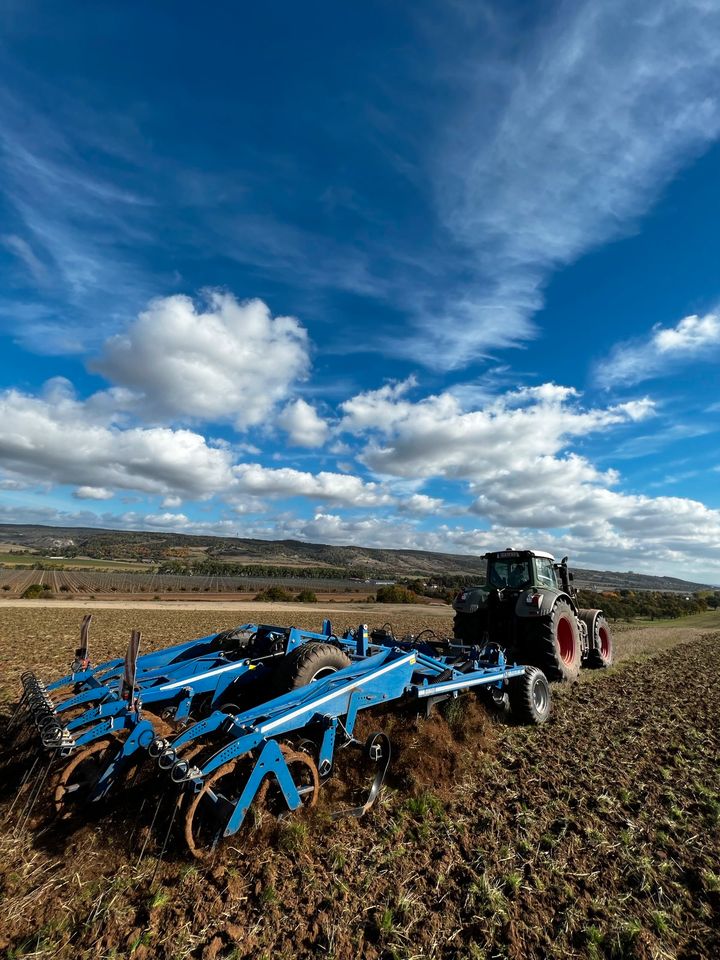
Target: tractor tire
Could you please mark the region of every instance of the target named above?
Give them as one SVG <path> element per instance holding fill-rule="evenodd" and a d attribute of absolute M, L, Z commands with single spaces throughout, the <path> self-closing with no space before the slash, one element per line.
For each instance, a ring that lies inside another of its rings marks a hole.
<path fill-rule="evenodd" d="M 477 613 L 467 613 L 457 612 L 454 617 L 453 624 L 453 638 L 462 641 L 469 645 L 481 643 L 481 629 L 480 618 Z"/>
<path fill-rule="evenodd" d="M 563 600 L 558 600 L 549 616 L 532 624 L 527 651 L 526 662 L 541 669 L 549 681 L 564 682 L 574 682 L 578 677 L 581 665 L 582 654 L 579 628 L 575 614 L 571 606 Z"/>
<path fill-rule="evenodd" d="M 589 640 L 591 645 L 587 660 L 587 666 L 591 668 L 606 668 L 612 666 L 613 662 L 613 641 L 609 625 L 604 617 L 598 616 L 595 622 L 595 636 Z"/>
<path fill-rule="evenodd" d="M 344 651 L 330 643 L 318 642 L 310 642 L 303 645 L 288 655 L 280 670 L 279 685 L 286 692 L 297 689 L 324 678 L 350 665 L 352 661 Z"/>
<path fill-rule="evenodd" d="M 551 696 L 549 683 L 543 671 L 536 667 L 527 666 L 524 674 L 511 680 L 509 686 L 509 698 L 512 714 L 522 724 L 537 725 L 545 722 L 550 714 L 551 704 Z"/>

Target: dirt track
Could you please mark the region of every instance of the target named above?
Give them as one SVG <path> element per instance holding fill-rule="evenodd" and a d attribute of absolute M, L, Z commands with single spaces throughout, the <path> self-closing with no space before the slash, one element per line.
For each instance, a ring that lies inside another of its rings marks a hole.
<path fill-rule="evenodd" d="M 192 863 L 178 847 L 162 866 L 151 890 L 152 857 L 135 870 L 140 831 L 130 838 L 126 824 L 137 821 L 137 809 L 127 809 L 118 827 L 107 820 L 67 832 L 1 837 L 0 894 L 4 902 L 0 947 L 39 956 L 225 957 L 488 957 L 636 957 L 715 958 L 720 949 L 720 633 L 700 639 L 696 628 L 680 626 L 674 647 L 668 628 L 650 628 L 643 648 L 639 630 L 622 633 L 617 642 L 628 658 L 660 649 L 658 654 L 605 673 L 586 674 L 587 682 L 557 693 L 552 721 L 545 728 L 525 729 L 494 722 L 474 706 L 423 722 L 386 719 L 396 748 L 390 785 L 381 804 L 362 821 L 329 821 L 330 800 L 311 817 L 277 826 L 265 847 L 229 849 L 209 870 Z"/>

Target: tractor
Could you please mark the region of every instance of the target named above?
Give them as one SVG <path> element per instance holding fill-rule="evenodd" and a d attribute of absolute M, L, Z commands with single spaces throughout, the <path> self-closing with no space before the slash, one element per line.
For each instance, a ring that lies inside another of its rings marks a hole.
<path fill-rule="evenodd" d="M 507 549 L 486 554 L 487 574 L 485 585 L 464 588 L 454 600 L 454 636 L 467 644 L 497 643 L 504 648 L 510 661 L 539 667 L 549 680 L 571 682 L 577 679 L 581 667 L 601 668 L 611 666 L 613 659 L 613 646 L 610 628 L 600 609 L 579 609 L 572 574 L 568 571 L 567 556 L 557 563 L 551 554 L 539 551 Z"/>

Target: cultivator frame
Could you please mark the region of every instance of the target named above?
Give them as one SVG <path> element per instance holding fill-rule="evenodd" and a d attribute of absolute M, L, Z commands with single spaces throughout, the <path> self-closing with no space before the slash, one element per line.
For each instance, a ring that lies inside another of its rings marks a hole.
<path fill-rule="evenodd" d="M 546 698 L 550 694 L 541 672 L 507 663 L 501 650 L 495 646 L 487 652 L 454 644 L 445 655 L 433 655 L 409 644 L 369 644 L 367 626 L 359 627 L 351 665 L 326 679 L 284 695 L 254 709 L 232 716 L 216 712 L 171 739 L 159 738 L 148 749 L 160 769 L 189 797 L 185 814 L 184 837 L 192 854 L 202 859 L 211 854 L 220 839 L 231 837 L 241 829 L 252 803 L 272 785 L 285 811 L 296 811 L 303 803 L 314 805 L 320 785 L 332 775 L 337 747 L 363 746 L 353 735 L 359 711 L 385 705 L 434 703 L 480 687 L 508 688 L 514 680 L 543 678 Z M 377 796 L 390 758 L 390 741 L 380 732 L 371 735 L 364 745 L 365 754 L 378 768 L 366 803 L 345 812 L 358 816 L 367 812 Z M 202 849 L 197 840 L 196 818 L 200 817 L 215 824 L 209 849 Z M 224 778 L 230 777 L 242 766 L 240 782 L 232 796 L 215 785 Z M 215 737 L 223 741 L 215 752 L 206 743 Z M 200 764 L 193 761 L 201 751 L 210 754 Z M 305 779 L 298 782 L 292 771 L 300 768 Z"/>
<path fill-rule="evenodd" d="M 93 672 L 83 669 L 80 681 L 74 673 L 47 686 L 30 671 L 21 676 L 24 691 L 14 723 L 25 714 L 37 730 L 37 747 L 41 749 L 50 765 L 83 752 L 89 758 L 95 755 L 97 744 L 109 739 L 117 747 L 95 784 L 82 797 L 88 804 L 102 799 L 125 770 L 129 770 L 158 734 L 158 712 L 163 720 L 178 725 L 188 721 L 194 709 L 197 717 L 220 706 L 231 691 L 235 699 L 256 685 L 256 676 L 267 674 L 278 662 L 306 643 L 329 640 L 330 623 L 325 620 L 322 633 L 283 627 L 247 623 L 235 628 L 139 657 L 140 633 L 133 632 L 125 658 L 102 665 Z M 63 778 L 76 767 L 71 761 L 59 779 L 56 789 L 56 810 L 60 812 L 67 789 Z M 84 689 L 57 704 L 50 693 L 73 683 Z M 242 650 L 253 655 L 237 657 Z M 87 634 L 87 622 L 83 621 L 83 634 Z M 248 640 L 244 648 L 238 641 Z"/>
<path fill-rule="evenodd" d="M 252 804 L 267 805 L 278 815 L 316 804 L 320 787 L 335 771 L 337 751 L 347 747 L 361 748 L 376 770 L 365 802 L 340 812 L 359 816 L 367 812 L 379 794 L 390 759 L 391 744 L 384 732 L 373 733 L 363 744 L 354 736 L 359 713 L 372 708 L 409 706 L 427 714 L 432 705 L 474 689 L 491 691 L 495 700 L 506 697 L 523 722 L 542 723 L 549 713 L 550 693 L 545 675 L 536 668 L 508 663 L 503 649 L 494 643 L 479 648 L 437 637 L 399 639 L 384 630 L 369 632 L 366 624 L 338 638 L 326 619 L 321 634 L 289 627 L 249 624 L 138 657 L 140 634 L 134 631 L 125 657 L 93 668 L 89 664 L 86 617 L 82 633 L 84 641 L 70 675 L 46 685 L 30 671 L 22 675 L 23 693 L 19 708 L 37 729 L 35 765 L 44 756 L 44 771 L 30 792 L 30 811 L 51 768 L 55 768 L 55 811 L 86 808 L 102 799 L 149 755 L 159 769 L 160 801 L 169 794 L 176 799 L 174 810 L 184 809 L 184 837 L 191 852 L 200 859 L 212 853 L 221 839 L 233 836 L 242 828 Z M 304 678 L 296 690 L 287 684 L 290 666 L 299 664 L 313 643 L 339 660 L 330 675 Z M 73 684 L 73 695 L 56 703 L 52 693 Z M 276 684 L 268 696 L 258 682 L 263 676 Z M 244 709 L 232 702 L 247 693 Z M 272 667 L 285 668 L 285 674 L 273 673 Z"/>

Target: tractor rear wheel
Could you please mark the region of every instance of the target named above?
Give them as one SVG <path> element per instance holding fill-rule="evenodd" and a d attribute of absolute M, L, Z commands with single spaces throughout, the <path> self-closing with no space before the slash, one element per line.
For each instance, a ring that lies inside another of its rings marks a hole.
<path fill-rule="evenodd" d="M 523 675 L 512 679 L 509 685 L 509 697 L 512 714 L 522 723 L 538 725 L 545 722 L 549 716 L 551 703 L 550 688 L 545 674 L 537 667 L 527 666 Z"/>
<path fill-rule="evenodd" d="M 279 678 L 279 685 L 281 689 L 288 691 L 300 688 L 324 678 L 350 665 L 352 661 L 344 651 L 330 643 L 316 642 L 308 642 L 289 654 L 281 668 L 281 674 Z"/>
<path fill-rule="evenodd" d="M 587 666 L 594 668 L 605 668 L 611 666 L 613 662 L 613 644 L 612 637 L 609 625 L 604 617 L 598 616 L 595 622 L 595 636 L 589 640 L 591 645 L 587 660 Z"/>
<path fill-rule="evenodd" d="M 555 604 L 550 616 L 532 624 L 527 651 L 527 661 L 542 670 L 549 681 L 574 682 L 579 674 L 582 656 L 579 628 L 575 614 L 571 606 L 562 599 Z"/>

